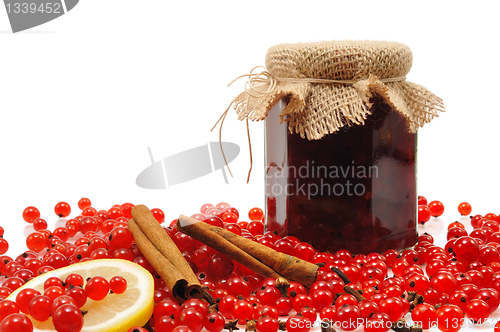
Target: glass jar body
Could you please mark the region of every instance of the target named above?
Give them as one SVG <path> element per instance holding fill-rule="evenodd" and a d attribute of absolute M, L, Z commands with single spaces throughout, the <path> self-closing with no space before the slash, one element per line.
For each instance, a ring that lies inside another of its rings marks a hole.
<path fill-rule="evenodd" d="M 310 141 L 296 133 L 290 133 L 285 122 L 279 125 L 279 116 L 284 106 L 283 102 L 278 103 L 269 113 L 265 121 L 266 167 L 266 230 L 278 232 L 281 236 L 292 235 L 322 251 L 335 252 L 340 249 L 346 249 L 353 253 L 383 252 L 388 249 L 400 250 L 414 246 L 417 240 L 416 203 L 416 134 L 408 132 L 406 121 L 400 113 L 392 110 L 378 98 L 374 98 L 370 116 L 365 120 L 365 124 L 346 128 L 317 140 Z"/>

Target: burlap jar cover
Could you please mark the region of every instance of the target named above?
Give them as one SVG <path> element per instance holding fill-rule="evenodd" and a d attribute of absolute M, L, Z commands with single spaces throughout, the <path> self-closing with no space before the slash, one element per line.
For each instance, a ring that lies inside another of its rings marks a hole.
<path fill-rule="evenodd" d="M 263 120 L 271 109 L 280 99 L 287 97 L 288 103 L 280 116 L 281 121 L 287 121 L 289 130 L 300 134 L 302 138 L 313 140 L 321 139 L 325 135 L 334 133 L 344 126 L 363 125 L 370 113 L 370 97 L 374 94 L 379 94 L 391 108 L 401 113 L 407 120 L 408 130 L 413 133 L 445 109 L 442 100 L 422 86 L 406 81 L 406 76 L 410 70 L 413 57 L 409 47 L 401 43 L 381 41 L 329 41 L 323 42 L 284 44 L 273 46 L 268 50 L 266 58 L 266 71 L 256 73 L 257 66 L 250 74 L 239 76 L 249 78 L 244 91 L 231 102 L 238 115 L 238 119 Z M 227 114 L 227 109 L 222 118 Z"/>

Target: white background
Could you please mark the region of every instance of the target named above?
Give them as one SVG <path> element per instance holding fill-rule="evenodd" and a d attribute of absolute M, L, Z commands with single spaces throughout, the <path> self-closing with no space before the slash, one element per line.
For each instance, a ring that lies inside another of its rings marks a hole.
<path fill-rule="evenodd" d="M 500 213 L 498 202 L 500 183 L 498 169 L 500 110 L 498 101 L 500 69 L 498 64 L 500 20 L 494 1 L 461 2 L 453 1 L 313 1 L 305 2 L 283 1 L 141 1 L 117 0 L 95 1 L 82 0 L 71 12 L 53 21 L 21 33 L 12 34 L 6 12 L 0 8 L 0 113 L 0 223 L 11 246 L 8 255 L 16 256 L 25 250 L 24 237 L 29 228 L 22 218 L 22 210 L 30 204 L 38 207 L 52 230 L 57 219 L 53 211 L 54 204 L 62 200 L 71 204 L 75 215 L 79 212 L 76 203 L 82 197 L 89 197 L 98 210 L 127 202 L 162 208 L 169 222 L 179 215 L 196 213 L 203 203 L 225 201 L 239 209 L 243 216 L 254 205 L 264 208 L 263 153 L 263 123 L 251 123 L 254 168 L 249 185 L 245 181 L 249 164 L 248 146 L 244 123 L 237 120 L 234 112 L 228 113 L 222 139 L 240 144 L 240 155 L 230 166 L 234 175 L 226 186 L 220 172 L 163 190 L 145 190 L 135 184 L 136 176 L 151 163 L 147 148 L 151 147 L 155 161 L 218 139 L 218 132 L 210 130 L 232 98 L 243 89 L 243 80 L 227 88 L 229 82 L 258 65 L 263 65 L 267 49 L 275 44 L 340 39 L 366 39 L 395 41 L 407 44 L 413 50 L 414 62 L 408 80 L 425 86 L 445 101 L 447 111 L 419 131 L 418 152 L 418 194 L 444 202 L 446 210 L 443 218 L 445 225 L 458 218 L 457 205 L 462 201 L 470 201 L 474 213 Z"/>

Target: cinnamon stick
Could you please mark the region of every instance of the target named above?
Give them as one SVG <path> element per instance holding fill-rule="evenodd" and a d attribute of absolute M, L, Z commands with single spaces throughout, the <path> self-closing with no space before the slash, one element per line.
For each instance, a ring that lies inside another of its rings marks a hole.
<path fill-rule="evenodd" d="M 230 242 L 213 232 L 207 231 L 204 226 L 209 224 L 193 219 L 197 222 L 193 222 L 187 227 L 180 227 L 179 220 L 177 227 L 180 231 L 209 246 L 220 252 L 229 256 L 234 260 L 266 278 L 272 277 L 273 278 L 282 278 L 284 277 L 252 256 L 248 253 L 242 250 Z M 185 219 L 182 223 L 186 223 Z"/>
<path fill-rule="evenodd" d="M 405 320 L 403 319 L 400 320 L 392 323 L 391 329 L 397 332 L 422 332 L 422 327 L 418 326 L 419 325 L 407 326 L 407 325 Z"/>
<path fill-rule="evenodd" d="M 139 227 L 133 218 L 128 221 L 128 227 L 132 234 L 139 249 L 147 260 L 158 273 L 177 300 L 182 301 L 186 299 L 185 293 L 186 293 L 188 282 L 175 266 L 159 252 Z"/>
<path fill-rule="evenodd" d="M 131 211 L 134 220 L 146 236 L 162 255 L 175 266 L 188 283 L 185 296 L 187 298 L 203 298 L 206 292 L 203 289 L 198 279 L 178 248 L 173 241 L 167 234 L 162 227 L 154 217 L 150 210 L 145 205 L 136 205 Z"/>
<path fill-rule="evenodd" d="M 177 227 L 179 230 L 202 242 L 204 238 L 211 237 L 211 232 L 219 235 L 239 248 L 263 263 L 285 278 L 299 282 L 309 288 L 316 280 L 319 268 L 318 266 L 293 256 L 278 252 L 273 249 L 228 231 L 222 228 L 218 227 L 181 215 L 178 220 Z"/>
<path fill-rule="evenodd" d="M 367 299 L 355 289 L 349 286 L 344 286 L 343 288 L 346 293 L 349 294 L 353 295 L 357 300 L 359 302 L 360 302 Z"/>

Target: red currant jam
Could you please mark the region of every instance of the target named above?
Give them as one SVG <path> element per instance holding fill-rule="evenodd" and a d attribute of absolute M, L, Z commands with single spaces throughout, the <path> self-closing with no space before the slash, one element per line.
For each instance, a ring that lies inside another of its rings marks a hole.
<path fill-rule="evenodd" d="M 383 252 L 388 249 L 403 249 L 415 245 L 417 241 L 416 216 L 416 171 L 415 166 L 416 134 L 408 132 L 405 118 L 385 104 L 378 98 L 373 98 L 372 114 L 365 120 L 365 125 L 357 125 L 340 129 L 338 133 L 327 135 L 319 140 L 310 140 L 288 130 L 286 122 L 279 124 L 279 115 L 285 105 L 281 102 L 272 109 L 265 121 L 266 161 L 266 231 L 278 231 L 281 236 L 288 235 L 296 236 L 302 241 L 309 242 L 320 251 L 329 251 L 333 253 L 339 249 L 346 249 L 353 253 Z"/>

